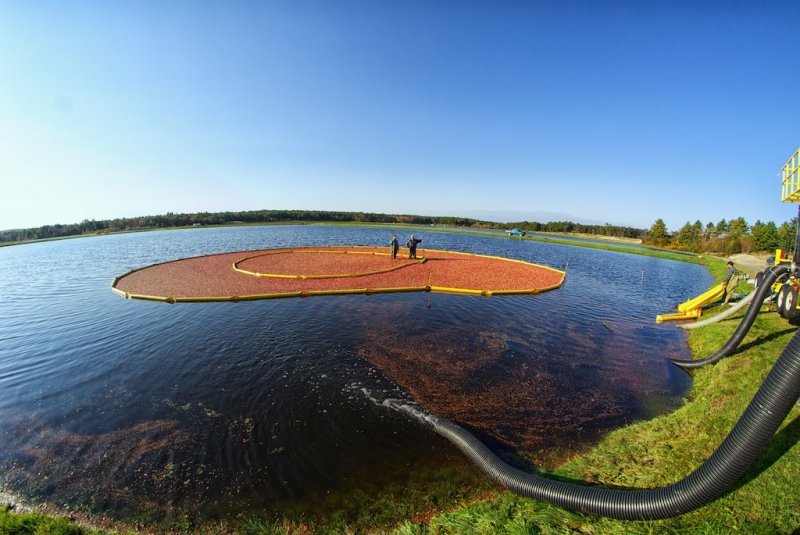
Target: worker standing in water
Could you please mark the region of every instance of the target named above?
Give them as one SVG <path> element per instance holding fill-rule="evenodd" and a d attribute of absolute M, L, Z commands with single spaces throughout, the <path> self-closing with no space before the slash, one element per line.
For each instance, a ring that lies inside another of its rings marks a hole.
<path fill-rule="evenodd" d="M 397 253 L 399 249 L 399 242 L 395 233 L 394 235 L 393 233 L 392 238 L 390 243 L 391 257 L 392 259 L 396 259 Z"/>
<path fill-rule="evenodd" d="M 724 304 L 728 304 L 729 301 L 734 291 L 738 285 L 740 277 L 740 272 L 735 269 L 733 261 L 729 260 L 727 263 L 727 270 L 722 283 L 724 290 Z"/>
<path fill-rule="evenodd" d="M 416 258 L 416 252 L 417 244 L 423 241 L 421 238 L 417 239 L 412 234 L 407 242 L 407 246 L 409 249 L 409 258 Z"/>

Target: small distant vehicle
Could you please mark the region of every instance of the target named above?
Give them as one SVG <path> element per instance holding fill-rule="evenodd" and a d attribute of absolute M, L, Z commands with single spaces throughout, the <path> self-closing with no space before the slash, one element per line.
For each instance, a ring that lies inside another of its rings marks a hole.
<path fill-rule="evenodd" d="M 507 230 L 506 233 L 510 236 L 525 236 L 526 234 L 525 232 L 517 228 L 513 228 L 515 229 Z"/>

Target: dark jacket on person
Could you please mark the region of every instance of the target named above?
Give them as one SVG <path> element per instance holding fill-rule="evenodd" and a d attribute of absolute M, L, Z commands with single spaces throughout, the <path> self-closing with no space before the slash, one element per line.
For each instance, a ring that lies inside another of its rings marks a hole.
<path fill-rule="evenodd" d="M 734 266 L 729 266 L 723 280 L 723 283 L 727 284 L 731 279 L 734 276 L 739 274 L 739 273 L 738 269 L 737 271 Z"/>

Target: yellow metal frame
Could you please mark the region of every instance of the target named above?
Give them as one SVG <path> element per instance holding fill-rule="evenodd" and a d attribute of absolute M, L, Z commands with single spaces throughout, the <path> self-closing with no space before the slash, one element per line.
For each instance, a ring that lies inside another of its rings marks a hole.
<path fill-rule="evenodd" d="M 679 321 L 693 319 L 698 319 L 701 315 L 703 306 L 723 296 L 725 291 L 725 286 L 719 283 L 712 286 L 709 290 L 698 296 L 678 305 L 678 312 L 669 314 L 656 315 L 656 323 L 661 323 L 667 321 Z"/>
<path fill-rule="evenodd" d="M 701 309 L 703 305 L 707 304 L 723 296 L 725 291 L 725 286 L 721 284 L 716 284 L 709 289 L 709 290 L 698 296 L 678 305 L 678 312 L 686 313 L 695 309 Z"/>
<path fill-rule="evenodd" d="M 782 202 L 800 204 L 800 149 L 798 149 L 790 158 L 782 168 Z"/>

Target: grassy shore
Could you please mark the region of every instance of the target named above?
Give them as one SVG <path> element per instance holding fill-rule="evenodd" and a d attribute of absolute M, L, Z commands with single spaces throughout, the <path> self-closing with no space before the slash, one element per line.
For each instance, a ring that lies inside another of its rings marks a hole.
<path fill-rule="evenodd" d="M 631 488 L 659 487 L 678 481 L 690 473 L 712 453 L 731 429 L 796 329 L 773 312 L 764 311 L 759 316 L 737 353 L 713 366 L 696 370 L 690 397 L 681 408 L 670 414 L 634 424 L 609 434 L 596 448 L 561 465 L 551 476 L 574 481 Z M 407 523 L 397 529 L 397 533 L 671 533 L 793 533 L 800 525 L 800 488 L 796 483 L 800 478 L 800 410 L 795 408 L 756 465 L 751 467 L 730 493 L 700 509 L 673 519 L 645 522 L 620 521 L 588 515 L 569 513 L 544 503 L 522 498 L 500 490 L 492 499 L 471 503 L 434 517 L 425 525 Z M 695 359 L 706 356 L 718 349 L 730 336 L 742 317 L 741 313 L 728 320 L 690 332 L 688 341 Z M 709 268 L 716 278 L 721 278 L 725 264 L 711 260 Z"/>
<path fill-rule="evenodd" d="M 374 503 L 366 496 L 362 514 L 355 510 L 322 519 L 301 521 L 287 512 L 285 518 L 244 518 L 230 531 L 255 534 L 296 533 L 394 532 L 400 534 L 483 533 L 731 533 L 793 533 L 800 525 L 800 472 L 800 409 L 795 408 L 764 454 L 728 494 L 700 509 L 672 519 L 642 522 L 619 521 L 595 516 L 571 513 L 545 503 L 522 498 L 490 484 L 487 491 L 465 492 L 455 480 L 441 494 L 457 496 L 426 515 L 413 488 L 407 491 L 413 499 L 400 495 Z M 796 330 L 777 314 L 764 309 L 736 353 L 712 366 L 693 371 L 693 387 L 685 404 L 677 411 L 609 433 L 595 448 L 564 463 L 548 475 L 577 482 L 631 488 L 648 488 L 666 485 L 682 479 L 703 462 L 723 440 Z M 75 534 L 92 533 L 66 521 L 29 513 L 21 514 L 0 507 L 0 534 L 32 533 Z M 743 311 L 726 320 L 688 333 L 688 342 L 695 358 L 701 358 L 715 351 L 730 337 L 742 316 Z M 722 279 L 724 261 L 706 258 L 707 267 L 716 279 Z M 221 532 L 220 526 L 194 529 L 200 533 Z M 385 511 L 375 517 L 377 503 Z M 407 519 L 398 526 L 391 518 Z"/>
<path fill-rule="evenodd" d="M 80 526 L 67 519 L 47 516 L 42 514 L 29 512 L 17 512 L 9 505 L 0 505 L 0 534 L 7 535 L 36 535 L 40 534 L 57 535 L 88 535 L 95 532 Z"/>

